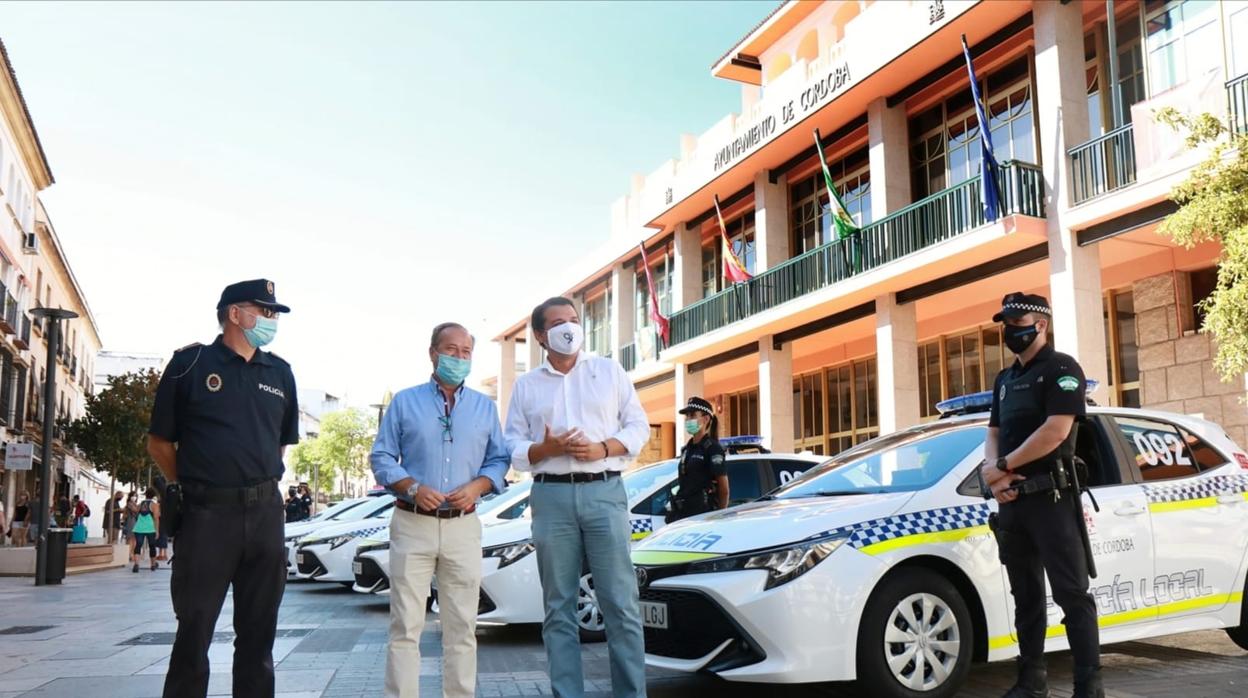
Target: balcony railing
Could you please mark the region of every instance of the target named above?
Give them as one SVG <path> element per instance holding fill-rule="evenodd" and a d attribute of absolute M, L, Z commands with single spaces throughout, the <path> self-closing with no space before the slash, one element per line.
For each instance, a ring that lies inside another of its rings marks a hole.
<path fill-rule="evenodd" d="M 1232 130 L 1236 133 L 1248 133 L 1248 74 L 1236 78 L 1226 83 L 1226 88 L 1228 93 L 1230 121 Z"/>
<path fill-rule="evenodd" d="M 1136 182 L 1136 162 L 1132 124 L 1127 124 L 1068 151 L 1071 162 L 1071 189 L 1072 203 L 1078 204 Z"/>
<path fill-rule="evenodd" d="M 29 349 L 30 345 L 32 321 L 29 315 L 23 314 L 20 318 L 20 326 L 15 344 L 21 349 Z"/>
<path fill-rule="evenodd" d="M 636 367 L 637 359 L 637 348 L 635 342 L 621 346 L 619 359 L 621 364 L 626 371 L 631 371 Z"/>
<path fill-rule="evenodd" d="M 737 284 L 674 313 L 671 319 L 671 344 L 683 342 L 767 310 L 973 230 L 985 224 L 979 175 L 917 202 L 865 227 L 853 238 L 832 241 L 782 263 L 745 283 Z M 1000 182 L 1002 215 L 1019 214 L 1035 217 L 1044 217 L 1044 185 L 1041 171 L 1034 165 L 1016 162 L 1004 163 Z"/>

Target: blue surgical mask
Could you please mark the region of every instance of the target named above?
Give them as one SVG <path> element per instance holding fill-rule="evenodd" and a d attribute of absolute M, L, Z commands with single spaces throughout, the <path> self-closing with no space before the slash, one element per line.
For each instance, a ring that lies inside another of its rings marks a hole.
<path fill-rule="evenodd" d="M 462 384 L 471 371 L 471 359 L 462 359 L 449 355 L 438 354 L 438 359 L 435 374 L 443 383 L 450 385 L 458 385 Z"/>
<path fill-rule="evenodd" d="M 276 319 L 268 318 L 257 315 L 255 317 L 255 325 L 251 328 L 243 328 L 243 332 L 246 340 L 252 348 L 260 348 L 270 343 L 274 338 L 277 332 L 278 323 Z"/>

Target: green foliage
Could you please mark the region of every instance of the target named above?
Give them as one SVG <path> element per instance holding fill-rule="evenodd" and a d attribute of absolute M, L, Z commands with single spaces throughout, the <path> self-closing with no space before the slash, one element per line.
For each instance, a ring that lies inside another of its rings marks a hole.
<path fill-rule="evenodd" d="M 66 431 L 66 440 L 80 449 L 97 468 L 113 475 L 119 482 L 136 484 L 145 480 L 148 471 L 154 464 L 146 450 L 146 436 L 157 385 L 160 377 L 156 371 L 148 369 L 143 371 L 123 374 L 109 378 L 107 388 L 98 394 L 86 396 L 86 415 L 68 424 Z"/>
<path fill-rule="evenodd" d="M 296 445 L 291 453 L 291 466 L 300 479 L 310 483 L 314 481 L 313 473 L 319 473 L 320 489 L 325 490 L 338 474 L 353 477 L 364 475 L 368 470 L 368 456 L 376 430 L 376 419 L 366 412 L 354 407 L 326 414 L 321 420 L 319 434 Z"/>
<path fill-rule="evenodd" d="M 1188 116 L 1168 107 L 1157 113 L 1159 121 L 1187 134 L 1186 142 L 1189 148 L 1208 147 L 1208 155 L 1170 195 L 1180 208 L 1160 225 L 1160 232 L 1188 248 L 1200 243 L 1215 242 L 1221 246 L 1216 289 L 1200 306 L 1205 316 L 1202 330 L 1211 334 L 1218 348 L 1213 364 L 1223 380 L 1230 381 L 1248 371 L 1248 135 L 1234 133 L 1213 115 Z"/>

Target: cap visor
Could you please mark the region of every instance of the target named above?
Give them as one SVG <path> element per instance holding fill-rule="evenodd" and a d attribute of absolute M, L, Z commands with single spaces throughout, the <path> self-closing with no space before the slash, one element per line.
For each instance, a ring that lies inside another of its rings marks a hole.
<path fill-rule="evenodd" d="M 999 323 L 1006 318 L 1017 318 L 1026 315 L 1025 311 L 1011 309 L 1007 311 L 1002 311 L 995 314 L 991 320 L 995 323 Z"/>
<path fill-rule="evenodd" d="M 700 411 L 695 408 L 691 407 L 686 407 L 678 410 L 678 414 L 685 415 L 691 414 L 696 411 Z"/>
<path fill-rule="evenodd" d="M 253 300 L 252 302 L 257 305 L 264 307 L 283 313 L 287 313 L 292 312 L 288 306 L 282 304 L 265 302 L 263 301 Z"/>

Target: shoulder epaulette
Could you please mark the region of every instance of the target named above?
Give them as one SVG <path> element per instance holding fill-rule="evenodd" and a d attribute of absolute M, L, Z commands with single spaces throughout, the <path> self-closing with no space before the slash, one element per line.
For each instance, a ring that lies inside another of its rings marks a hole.
<path fill-rule="evenodd" d="M 277 354 L 270 351 L 271 352 L 266 352 L 269 356 L 275 359 L 288 366 L 289 366 L 289 362 Z"/>
<path fill-rule="evenodd" d="M 177 353 L 193 348 L 199 347 L 203 346 L 201 342 L 193 342 L 180 348 L 174 351 Z"/>

